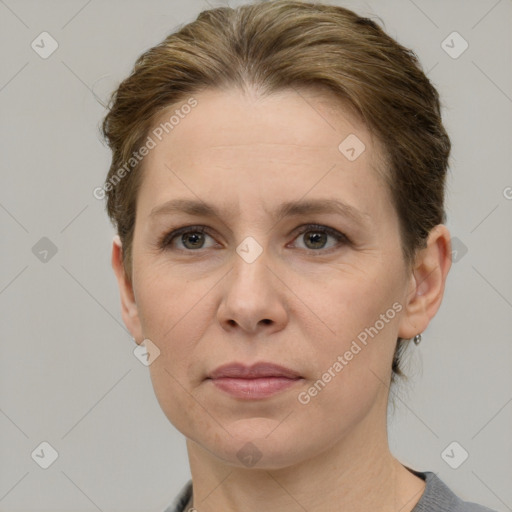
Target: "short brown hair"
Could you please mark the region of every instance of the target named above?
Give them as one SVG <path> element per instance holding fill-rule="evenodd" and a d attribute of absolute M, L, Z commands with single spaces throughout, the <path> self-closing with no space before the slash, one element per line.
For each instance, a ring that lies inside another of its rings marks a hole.
<path fill-rule="evenodd" d="M 316 87 L 330 90 L 358 113 L 371 133 L 382 143 L 386 165 L 385 178 L 399 218 L 403 257 L 408 267 L 412 266 L 417 249 L 425 247 L 428 235 L 433 227 L 447 221 L 444 206 L 444 189 L 451 143 L 442 123 L 438 92 L 421 69 L 416 55 L 389 36 L 373 21 L 342 7 L 294 0 L 277 0 L 254 3 L 235 8 L 223 7 L 202 11 L 196 20 L 180 28 L 138 58 L 131 73 L 112 95 L 101 130 L 112 152 L 112 161 L 105 185 L 108 215 L 116 227 L 123 244 L 123 262 L 127 276 L 131 279 L 132 262 L 131 253 L 135 219 L 137 193 L 141 180 L 143 162 L 134 164 L 122 179 L 115 179 L 119 170 L 141 146 L 162 111 L 207 88 L 255 88 L 265 94 L 296 87 Z M 393 364 L 393 376 L 402 374 L 400 360 L 407 341 L 398 337 Z"/>

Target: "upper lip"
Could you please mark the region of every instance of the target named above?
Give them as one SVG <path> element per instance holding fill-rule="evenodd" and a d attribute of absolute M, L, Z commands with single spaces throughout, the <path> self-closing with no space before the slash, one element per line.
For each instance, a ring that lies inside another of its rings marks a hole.
<path fill-rule="evenodd" d="M 225 377 L 236 378 L 249 379 L 269 377 L 283 377 L 293 379 L 301 378 L 299 374 L 293 370 L 270 362 L 259 362 L 249 366 L 236 362 L 223 365 L 212 371 L 208 376 L 208 378 L 213 379 Z"/>

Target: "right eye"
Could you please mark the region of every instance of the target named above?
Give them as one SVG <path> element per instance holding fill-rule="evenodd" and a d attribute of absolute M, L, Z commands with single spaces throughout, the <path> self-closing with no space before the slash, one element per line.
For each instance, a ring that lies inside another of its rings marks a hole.
<path fill-rule="evenodd" d="M 204 245 L 206 237 L 214 238 L 207 234 L 207 228 L 204 226 L 187 226 L 174 230 L 163 237 L 160 243 L 160 247 L 165 250 L 196 251 L 205 248 Z M 184 247 L 176 247 L 176 244 L 182 243 Z"/>

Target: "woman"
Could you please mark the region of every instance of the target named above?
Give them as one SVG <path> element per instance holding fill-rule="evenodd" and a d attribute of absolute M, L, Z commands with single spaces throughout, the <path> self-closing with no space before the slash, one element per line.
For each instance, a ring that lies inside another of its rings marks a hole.
<path fill-rule="evenodd" d="M 192 478 L 167 511 L 255 511 L 263 509 L 286 511 L 489 511 L 458 499 L 433 472 L 418 472 L 401 464 L 389 451 L 386 420 L 389 386 L 401 373 L 401 356 L 411 338 L 417 342 L 440 306 L 451 261 L 450 235 L 445 225 L 444 188 L 451 143 L 441 121 L 439 95 L 421 70 L 414 53 L 398 44 L 371 21 L 341 7 L 285 0 L 209 10 L 139 58 L 132 73 L 115 92 L 102 129 L 114 155 L 105 186 L 108 213 L 117 229 L 111 258 L 121 294 L 123 319 L 138 344 L 144 347 L 156 396 L 169 421 L 186 436 Z"/>

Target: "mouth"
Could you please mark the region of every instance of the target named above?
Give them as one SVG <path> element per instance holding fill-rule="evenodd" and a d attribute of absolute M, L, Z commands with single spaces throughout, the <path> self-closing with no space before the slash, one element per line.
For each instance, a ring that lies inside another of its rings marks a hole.
<path fill-rule="evenodd" d="M 216 388 L 234 397 L 244 399 L 262 399 L 272 396 L 289 388 L 304 380 L 297 372 L 286 367 L 267 362 L 261 362 L 250 366 L 246 366 L 240 363 L 231 363 L 220 367 L 209 374 L 207 380 L 211 381 Z"/>
<path fill-rule="evenodd" d="M 209 380 L 220 390 L 238 398 L 247 399 L 260 399 L 269 397 L 289 388 L 302 380 L 301 378 L 291 379 L 283 377 L 266 377 L 253 379 L 235 378 L 224 377 Z"/>

